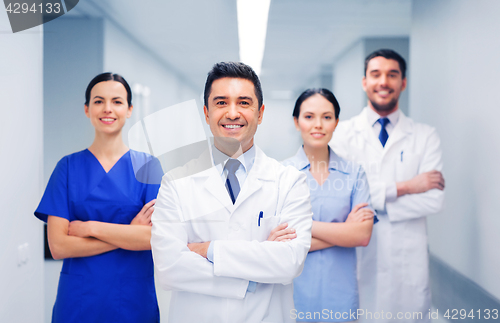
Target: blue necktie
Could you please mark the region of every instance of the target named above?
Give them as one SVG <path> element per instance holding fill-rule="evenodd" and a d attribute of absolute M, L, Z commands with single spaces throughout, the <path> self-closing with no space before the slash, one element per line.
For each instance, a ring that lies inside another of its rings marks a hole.
<path fill-rule="evenodd" d="M 381 125 L 381 129 L 379 135 L 379 140 L 384 148 L 388 138 L 388 134 L 386 128 L 387 124 L 390 122 L 388 118 L 381 118 L 377 120 Z"/>
<path fill-rule="evenodd" d="M 241 163 L 236 159 L 229 159 L 226 163 L 225 167 L 224 167 L 228 172 L 226 182 L 226 188 L 230 196 L 233 203 L 234 204 L 240 191 L 240 186 L 237 178 L 235 174 Z"/>

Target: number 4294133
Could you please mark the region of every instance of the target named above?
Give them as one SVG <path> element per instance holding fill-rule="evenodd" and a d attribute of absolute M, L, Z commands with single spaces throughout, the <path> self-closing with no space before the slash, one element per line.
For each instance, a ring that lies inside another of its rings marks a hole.
<path fill-rule="evenodd" d="M 499 317 L 498 313 L 498 309 L 487 309 L 471 310 L 468 312 L 464 309 L 448 309 L 443 316 L 445 318 L 449 320 L 464 319 L 468 319 L 466 318 L 473 319 L 475 318 L 480 319 L 491 319 L 495 320 Z"/>
<path fill-rule="evenodd" d="M 34 13 L 45 13 L 49 14 L 53 13 L 57 14 L 61 12 L 61 3 L 45 3 L 45 9 L 42 3 L 37 4 L 33 3 L 30 7 L 28 3 L 9 3 L 7 7 L 6 6 L 6 10 L 9 14 Z"/>

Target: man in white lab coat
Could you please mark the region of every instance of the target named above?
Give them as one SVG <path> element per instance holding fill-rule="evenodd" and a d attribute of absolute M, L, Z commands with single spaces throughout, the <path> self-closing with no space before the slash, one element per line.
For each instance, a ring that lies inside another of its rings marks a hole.
<path fill-rule="evenodd" d="M 252 141 L 263 116 L 262 91 L 258 77 L 250 67 L 241 63 L 216 63 L 208 75 L 205 87 L 205 117 L 214 137 L 214 143 L 198 158 L 164 176 L 152 217 L 153 224 L 151 242 L 154 261 L 161 287 L 173 291 L 169 312 L 169 323 L 195 323 L 212 322 L 223 323 L 292 322 L 293 298 L 292 280 L 301 273 L 311 240 L 312 215 L 306 177 L 294 168 L 284 166 L 264 154 Z M 189 120 L 180 120 L 187 127 L 191 126 Z"/>
<path fill-rule="evenodd" d="M 442 208 L 444 181 L 441 171 L 442 167 L 440 141 L 439 137 L 435 129 L 427 125 L 414 122 L 398 109 L 399 94 L 406 88 L 406 63 L 400 55 L 391 50 L 378 50 L 367 57 L 365 61 L 365 75 L 362 80 L 362 86 L 368 97 L 368 106 L 358 115 L 349 120 L 339 123 L 330 144 L 334 151 L 341 156 L 361 163 L 367 173 L 373 207 L 377 210 L 380 221 L 374 226 L 371 242 L 366 248 L 358 248 L 358 267 L 360 302 L 359 322 L 429 322 L 429 311 L 431 304 L 429 284 L 426 216 L 437 212 Z"/>

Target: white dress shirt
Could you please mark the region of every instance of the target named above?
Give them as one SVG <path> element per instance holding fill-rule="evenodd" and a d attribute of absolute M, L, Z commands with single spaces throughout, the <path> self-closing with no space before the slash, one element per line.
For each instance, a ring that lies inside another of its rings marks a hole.
<path fill-rule="evenodd" d="M 254 163 L 255 157 L 255 144 L 252 147 L 238 157 L 237 160 L 241 162 L 238 168 L 235 173 L 236 178 L 237 177 L 240 187 L 242 187 L 247 177 L 247 175 L 250 171 Z M 227 178 L 228 172 L 224 167 L 227 162 L 231 157 L 226 155 L 218 149 L 213 144 L 212 149 L 212 156 L 214 164 L 219 172 L 224 183 L 225 183 Z"/>

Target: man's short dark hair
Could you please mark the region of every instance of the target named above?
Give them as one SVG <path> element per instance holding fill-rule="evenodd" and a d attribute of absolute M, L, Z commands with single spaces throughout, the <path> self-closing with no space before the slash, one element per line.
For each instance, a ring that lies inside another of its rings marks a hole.
<path fill-rule="evenodd" d="M 204 105 L 208 108 L 208 99 L 211 92 L 212 85 L 214 81 L 223 78 L 227 77 L 232 78 L 240 78 L 248 80 L 252 82 L 254 86 L 255 94 L 258 100 L 259 110 L 263 103 L 263 96 L 261 84 L 259 79 L 257 75 L 251 67 L 243 63 L 239 62 L 219 62 L 214 65 L 212 69 L 208 74 L 207 79 L 205 84 L 204 95 Z"/>
<path fill-rule="evenodd" d="M 367 71 L 368 64 L 370 60 L 376 57 L 383 57 L 387 59 L 391 59 L 396 60 L 399 64 L 403 80 L 406 76 L 406 63 L 403 57 L 401 56 L 396 52 L 390 49 L 380 49 L 376 51 L 375 51 L 366 57 L 364 66 L 365 76 Z"/>

